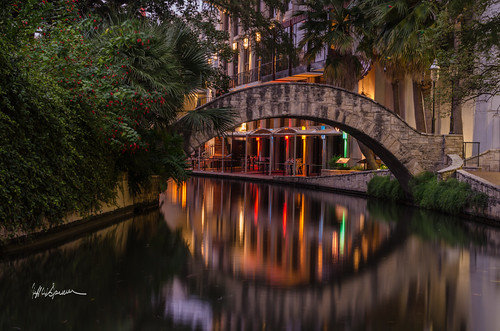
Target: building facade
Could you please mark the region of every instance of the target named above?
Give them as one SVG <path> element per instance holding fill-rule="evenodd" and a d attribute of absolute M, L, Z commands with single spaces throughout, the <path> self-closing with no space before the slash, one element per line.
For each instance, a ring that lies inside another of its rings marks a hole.
<path fill-rule="evenodd" d="M 207 158 L 223 157 L 228 154 L 242 158 L 273 159 L 270 169 L 281 170 L 290 159 L 300 159 L 301 164 L 310 165 L 314 173 L 320 173 L 319 169 L 327 167 L 328 160 L 335 156 L 349 158 L 349 166 L 361 165 L 364 158 L 355 139 L 338 130 L 337 134 L 323 135 L 316 130 L 324 124 L 298 119 L 289 119 L 277 118 L 244 123 L 232 134 L 233 139 L 225 139 L 224 145 L 221 139 L 215 139 L 207 143 L 203 155 Z M 325 83 L 323 74 L 327 53 L 327 47 L 310 62 L 305 60 L 306 46 L 292 56 L 288 56 L 274 49 L 266 52 L 259 51 L 263 46 L 261 33 L 244 31 L 239 19 L 221 11 L 219 29 L 227 32 L 234 55 L 231 61 L 224 61 L 217 57 L 213 58 L 213 65 L 221 68 L 231 77 L 230 86 L 233 90 L 274 81 L 281 82 L 292 82 Z M 428 71 L 419 79 L 406 74 L 396 80 L 377 63 L 365 63 L 363 76 L 357 85 L 357 92 L 370 98 L 396 113 L 412 127 L 421 132 L 430 133 L 434 121 L 436 134 L 450 134 L 450 113 L 444 101 L 438 99 L 433 110 L 432 104 L 434 88 L 439 89 L 439 81 L 433 87 Z M 464 141 L 464 156 L 469 157 L 488 150 L 500 148 L 500 96 L 461 105 Z M 291 0 L 284 13 L 269 9 L 261 0 L 255 9 L 281 26 L 296 49 L 305 34 L 301 28 L 306 17 L 294 15 L 303 8 Z M 299 142 L 291 146 L 276 133 L 285 131 L 290 129 L 290 136 L 300 136 Z M 207 101 L 214 96 L 214 92 L 208 92 Z M 270 25 L 271 36 L 276 26 Z M 335 131 L 335 127 L 326 129 Z M 244 169 L 248 169 L 248 161 Z"/>

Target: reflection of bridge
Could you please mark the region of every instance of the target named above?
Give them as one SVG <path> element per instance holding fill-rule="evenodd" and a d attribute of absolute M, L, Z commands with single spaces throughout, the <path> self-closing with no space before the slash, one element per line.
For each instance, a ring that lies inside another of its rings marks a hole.
<path fill-rule="evenodd" d="M 373 150 L 391 170 L 405 189 L 411 176 L 425 170 L 435 170 L 443 166 L 446 161 L 446 154 L 461 154 L 463 137 L 458 135 L 433 135 L 420 133 L 413 129 L 397 115 L 374 101 L 361 95 L 331 86 L 306 83 L 275 83 L 260 85 L 228 93 L 201 107 L 200 109 L 222 107 L 231 107 L 236 110 L 239 116 L 237 120 L 238 124 L 261 119 L 283 117 L 290 117 L 306 119 L 337 127 L 347 132 Z M 190 139 L 190 148 L 192 149 L 212 138 L 215 134 L 204 134 L 197 132 Z"/>
<path fill-rule="evenodd" d="M 318 192 L 309 192 L 306 197 L 300 191 L 240 182 L 221 181 L 216 184 L 196 177 L 188 185 L 177 188 L 171 185 L 165 197 L 167 206 L 170 202 L 177 203 L 184 212 L 178 223 L 195 258 L 202 263 L 193 263 L 191 273 L 201 276 L 190 280 L 200 287 L 212 287 L 224 293 L 222 312 L 216 311 L 213 315 L 214 324 L 229 330 L 265 328 L 272 329 L 325 329 L 339 328 L 366 329 L 368 325 L 374 329 L 387 328 L 389 318 L 393 329 L 402 329 L 411 324 L 417 329 L 456 330 L 467 324 L 467 308 L 469 288 L 468 274 L 459 271 L 468 264 L 468 254 L 445 255 L 437 246 L 424 244 L 416 238 L 407 239 L 403 221 L 393 224 L 375 222 L 365 210 L 366 201 L 362 199 Z"/>
<path fill-rule="evenodd" d="M 278 285 L 306 284 L 324 281 L 345 273 L 360 269 L 386 250 L 397 241 L 403 240 L 405 236 L 399 225 L 386 223 L 373 222 L 365 213 L 366 203 L 365 199 L 315 192 L 307 195 L 297 190 L 283 190 L 278 187 L 238 182 L 221 182 L 214 184 L 201 178 L 194 178 L 189 184 L 189 190 L 184 186 L 177 190 L 172 184 L 167 193 L 167 200 L 186 205 L 186 213 L 178 219 L 177 225 L 183 228 L 184 236 L 194 256 L 202 256 L 206 263 L 237 276 L 247 277 Z M 167 208 L 172 208 L 171 204 L 163 204 L 164 214 L 171 215 Z M 175 227 L 171 219 L 167 217 L 167 222 Z M 193 200 L 203 195 L 201 200 Z"/>
<path fill-rule="evenodd" d="M 265 328 L 272 329 L 313 329 L 318 330 L 329 329 L 384 329 L 405 330 L 411 325 L 412 329 L 425 330 L 465 330 L 467 325 L 469 284 L 468 275 L 460 272 L 462 268 L 467 269 L 468 256 L 462 256 L 458 253 L 453 256 L 446 256 L 434 250 L 432 246 L 423 246 L 420 240 L 412 238 L 377 264 L 348 278 L 320 286 L 284 288 L 267 286 L 253 282 L 246 282 L 227 274 L 210 268 L 206 270 L 202 264 L 193 264 L 191 272 L 198 274 L 204 279 L 204 283 L 222 289 L 228 295 L 224 299 L 225 306 L 222 315 L 213 317 L 217 324 L 221 323 L 221 330 L 232 330 Z M 438 270 L 435 265 L 442 265 Z"/>

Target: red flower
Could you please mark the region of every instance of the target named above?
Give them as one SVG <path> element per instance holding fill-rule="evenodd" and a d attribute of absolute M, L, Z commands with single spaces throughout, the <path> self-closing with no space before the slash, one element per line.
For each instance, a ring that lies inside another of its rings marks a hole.
<path fill-rule="evenodd" d="M 138 44 L 139 43 L 143 40 L 139 38 L 137 40 Z"/>

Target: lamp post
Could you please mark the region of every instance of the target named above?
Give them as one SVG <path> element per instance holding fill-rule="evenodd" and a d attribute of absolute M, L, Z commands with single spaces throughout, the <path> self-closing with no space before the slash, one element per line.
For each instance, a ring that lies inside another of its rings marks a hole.
<path fill-rule="evenodd" d="M 275 46 L 275 39 L 276 41 L 275 34 L 275 25 L 273 21 L 270 26 L 270 30 L 272 34 L 273 39 L 272 52 L 272 80 L 274 81 L 276 77 L 276 56 L 275 51 L 276 53 Z"/>
<path fill-rule="evenodd" d="M 451 60 L 451 71 L 452 75 L 451 92 L 451 100 L 450 121 L 450 129 L 449 134 L 453 134 L 454 132 L 454 113 L 456 106 L 456 102 L 454 90 L 456 82 L 456 75 L 457 73 L 455 64 L 453 60 Z"/>
<path fill-rule="evenodd" d="M 258 69 L 257 76 L 257 80 L 260 81 L 261 79 L 261 56 L 259 56 L 257 61 Z M 255 37 L 255 41 L 258 46 L 259 42 L 260 44 L 261 38 L 261 34 L 260 32 L 256 32 Z M 259 51 L 259 49 L 257 45 L 257 51 L 258 53 Z"/>
<path fill-rule="evenodd" d="M 439 71 L 440 67 L 437 63 L 437 59 L 436 58 L 430 67 L 432 84 L 433 93 L 432 118 L 432 124 L 431 131 L 434 135 L 435 131 L 435 90 L 436 82 L 438 81 L 439 77 Z"/>

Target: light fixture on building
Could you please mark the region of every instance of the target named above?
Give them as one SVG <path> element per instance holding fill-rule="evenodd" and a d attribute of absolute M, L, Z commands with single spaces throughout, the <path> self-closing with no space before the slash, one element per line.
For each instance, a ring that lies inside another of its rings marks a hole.
<path fill-rule="evenodd" d="M 437 59 L 435 59 L 429 69 L 430 69 L 431 75 L 433 94 L 433 98 L 432 119 L 432 123 L 431 132 L 435 134 L 435 85 L 439 78 L 439 72 L 440 68 L 437 62 Z"/>
<path fill-rule="evenodd" d="M 236 51 L 238 47 L 238 46 L 237 42 L 233 42 L 232 45 L 233 52 L 234 51 Z"/>
<path fill-rule="evenodd" d="M 256 32 L 255 39 L 255 40 L 257 43 L 261 41 L 261 34 L 260 32 Z"/>
<path fill-rule="evenodd" d="M 249 44 L 249 40 L 246 36 L 243 40 L 243 46 L 246 50 L 248 48 Z"/>

